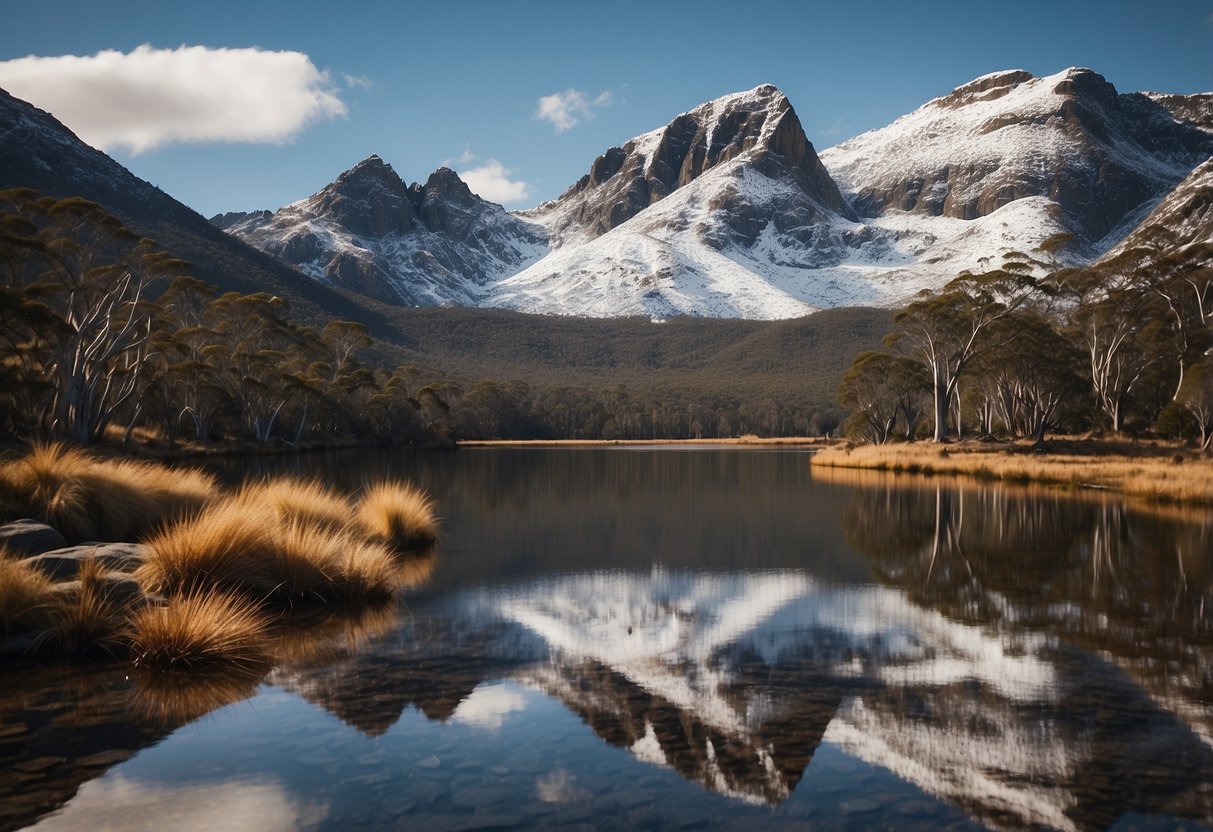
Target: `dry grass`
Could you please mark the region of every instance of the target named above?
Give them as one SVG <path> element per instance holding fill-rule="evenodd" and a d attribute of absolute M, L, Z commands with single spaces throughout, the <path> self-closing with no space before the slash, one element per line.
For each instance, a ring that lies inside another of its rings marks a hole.
<path fill-rule="evenodd" d="M 297 521 L 330 529 L 341 529 L 349 524 L 353 515 L 353 508 L 348 500 L 313 480 L 299 480 L 288 478 L 277 478 L 246 484 L 234 496 L 233 500 L 274 512 L 279 521 Z"/>
<path fill-rule="evenodd" d="M 437 541 L 438 523 L 432 500 L 422 491 L 409 484 L 397 481 L 387 481 L 372 485 L 365 489 L 358 503 L 358 520 L 366 533 L 376 540 L 381 541 L 399 553 L 421 550 L 431 546 Z"/>
<path fill-rule="evenodd" d="M 196 515 L 165 528 L 148 540 L 151 555 L 136 574 L 142 585 L 155 591 L 172 594 L 215 588 L 243 592 L 267 601 L 270 597 L 354 601 L 391 595 L 396 587 L 395 560 L 385 546 L 360 538 L 345 530 L 331 529 L 282 516 L 276 516 L 241 498 L 215 504 Z"/>
<path fill-rule="evenodd" d="M 58 529 L 71 543 L 92 540 L 133 541 L 146 531 L 165 522 L 195 512 L 219 494 L 213 476 L 193 469 L 171 469 L 157 464 L 131 460 L 103 460 L 82 451 L 58 444 L 35 447 L 24 456 L 0 462 L 0 502 L 8 516 L 30 515 Z"/>
<path fill-rule="evenodd" d="M 49 623 L 52 606 L 51 581 L 45 575 L 0 547 L 0 638 L 7 638 L 14 635 L 44 629 Z"/>
<path fill-rule="evenodd" d="M 103 577 L 105 573 L 104 565 L 94 559 L 82 563 L 78 576 L 79 590 L 60 596 L 51 609 L 49 624 L 38 636 L 39 652 L 49 652 L 68 658 L 85 658 L 98 654 L 117 655 L 125 650 L 129 634 L 129 604 L 119 601 L 107 589 Z"/>
<path fill-rule="evenodd" d="M 1165 502 L 1213 503 L 1213 460 L 1191 458 L 1174 448 L 1150 445 L 1126 446 L 1122 444 L 1080 443 L 1061 444 L 1061 452 L 1036 452 L 1026 445 L 939 445 L 920 443 L 911 445 L 864 446 L 849 450 L 839 447 L 822 450 L 812 457 L 813 468 L 854 468 L 902 473 L 955 475 L 1017 483 L 1045 483 L 1070 487 L 1114 490 L 1133 497 Z"/>
<path fill-rule="evenodd" d="M 132 623 L 131 647 L 135 664 L 142 668 L 171 671 L 221 667 L 242 669 L 250 672 L 262 669 L 268 662 L 268 621 L 259 604 L 245 597 L 216 591 L 204 592 L 196 591 L 173 597 L 164 606 L 148 606 L 136 613 Z"/>

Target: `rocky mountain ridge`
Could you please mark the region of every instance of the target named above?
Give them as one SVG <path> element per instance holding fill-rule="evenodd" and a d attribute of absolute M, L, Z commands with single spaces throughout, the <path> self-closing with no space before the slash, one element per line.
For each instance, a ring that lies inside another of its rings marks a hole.
<path fill-rule="evenodd" d="M 1041 78 L 1019 69 L 993 73 L 962 85 L 892 123 L 817 154 L 787 96 L 769 84 L 707 102 L 598 156 L 587 172 L 559 198 L 513 215 L 472 195 L 454 172 L 408 188 L 377 156 L 364 161 L 318 194 L 275 213 L 217 217 L 214 222 L 316 277 L 397 303 L 470 305 L 597 317 L 695 315 L 756 318 L 790 318 L 828 306 L 894 304 L 922 289 L 940 285 L 962 271 L 990 268 L 1004 251 L 1030 251 L 1062 233 L 1071 241 L 1055 253 L 1055 265 L 1081 265 L 1102 255 L 1130 234 L 1172 189 L 1213 153 L 1213 95 L 1122 94 L 1091 69 L 1073 68 Z M 441 212 L 457 217 L 453 224 L 434 221 Z"/>
<path fill-rule="evenodd" d="M 334 182 L 312 196 L 271 213 L 267 211 L 219 215 L 211 221 L 314 278 L 389 302 L 410 305 L 479 305 L 484 286 L 527 265 L 543 251 L 543 231 L 509 215 L 500 206 L 475 196 L 455 172 L 442 166 L 423 183 L 406 184 L 380 157 L 374 154 L 340 175 Z"/>
<path fill-rule="evenodd" d="M 1036 77 L 1020 69 L 986 75 L 928 103 L 884 128 L 867 132 L 824 152 L 823 159 L 860 214 L 875 217 L 893 210 L 974 221 L 1024 197 L 1045 196 L 1063 209 L 1069 229 L 1093 245 L 1119 226 L 1130 212 L 1165 193 L 1213 153 L 1209 133 L 1176 116 L 1200 117 L 1200 102 L 1172 95 L 1169 107 L 1142 93 L 1121 94 L 1101 76 L 1088 69 L 1071 68 L 1051 76 Z"/>

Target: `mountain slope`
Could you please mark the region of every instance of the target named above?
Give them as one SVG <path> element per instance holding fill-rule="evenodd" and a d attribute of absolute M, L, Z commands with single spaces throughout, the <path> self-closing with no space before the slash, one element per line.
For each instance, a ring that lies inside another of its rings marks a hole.
<path fill-rule="evenodd" d="M 936 288 L 962 272 L 992 269 L 1007 251 L 1033 252 L 1061 234 L 1068 243 L 1052 249 L 1052 266 L 1084 266 L 1116 246 L 1195 168 L 1213 154 L 1213 94 L 1183 96 L 1154 93 L 1122 94 L 1091 70 L 1073 68 L 1044 78 L 1014 69 L 977 78 L 879 130 L 870 131 L 817 155 L 787 97 L 770 84 L 713 100 L 601 154 L 583 177 L 557 199 L 513 216 L 471 194 L 454 173 L 439 170 L 423 185 L 407 186 L 377 156 L 366 160 L 314 196 L 272 214 L 221 215 L 213 221 L 323 281 L 397 304 L 497 307 L 526 312 L 598 317 L 643 316 L 658 320 L 677 315 L 763 319 L 796 317 L 825 307 L 898 304 L 923 289 Z"/>
<path fill-rule="evenodd" d="M 1169 244 L 1177 248 L 1199 243 L 1213 243 L 1213 158 L 1197 168 L 1159 203 L 1144 221 L 1124 240 L 1119 248 L 1128 248 L 1142 243 L 1147 236 L 1153 236 L 1160 231 L 1167 235 Z"/>
<path fill-rule="evenodd" d="M 668 126 L 638 137 L 600 156 L 589 173 L 558 199 L 525 214 L 546 227 L 557 251 L 499 285 L 492 303 L 516 309 L 596 316 L 640 314 L 658 317 L 680 314 L 754 318 L 786 318 L 844 302 L 821 291 L 811 271 L 841 261 L 856 219 L 816 155 L 788 98 L 773 86 L 765 85 L 707 103 L 675 118 Z"/>
<path fill-rule="evenodd" d="M 1051 76 L 1039 78 L 1019 69 L 986 75 L 926 104 L 887 127 L 865 133 L 822 153 L 823 160 L 859 212 L 873 217 L 893 211 L 971 220 L 987 216 L 1005 205 L 1027 197 L 1046 197 L 1063 209 L 1066 227 L 1092 245 L 1117 228 L 1134 209 L 1165 194 L 1213 152 L 1213 136 L 1191 124 L 1176 120 L 1171 110 L 1144 94 L 1121 95 L 1104 78 L 1087 69 L 1072 68 Z M 1172 101 L 1172 108 L 1181 112 L 1181 101 Z"/>
<path fill-rule="evenodd" d="M 762 85 L 752 90 L 718 98 L 676 117 L 666 126 L 637 137 L 600 155 L 582 178 L 557 199 L 522 214 L 548 227 L 554 246 L 599 237 L 698 178 L 733 161 L 742 161 L 772 180 L 791 179 L 813 204 L 808 214 L 821 215 L 821 210 L 854 218 L 805 135 L 801 123 L 786 96 L 772 85 Z M 734 216 L 733 232 L 752 239 L 755 233 L 751 216 Z M 732 207 L 722 202 L 716 208 Z"/>
<path fill-rule="evenodd" d="M 195 212 L 144 180 L 137 178 L 112 158 L 82 142 L 53 116 L 0 90 L 0 188 L 28 187 L 56 197 L 80 196 L 96 202 L 137 233 L 156 240 L 157 244 L 192 263 L 192 274 L 225 290 L 247 293 L 266 291 L 290 300 L 296 315 L 314 323 L 342 317 L 361 321 L 379 335 L 385 332 L 381 313 L 359 295 L 336 291 L 306 277 L 272 257 L 223 232 Z"/>
<path fill-rule="evenodd" d="M 410 305 L 478 305 L 488 284 L 519 269 L 546 252 L 544 231 L 474 195 L 452 170 L 444 167 L 434 172 L 425 183 L 406 186 L 393 169 L 374 154 L 338 177 L 336 181 L 310 197 L 273 212 L 216 216 L 212 222 L 315 278 L 389 302 Z"/>

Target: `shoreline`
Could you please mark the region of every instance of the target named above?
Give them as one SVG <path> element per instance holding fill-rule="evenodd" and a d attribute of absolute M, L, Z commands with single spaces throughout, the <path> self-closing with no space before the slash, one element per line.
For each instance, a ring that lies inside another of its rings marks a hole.
<path fill-rule="evenodd" d="M 540 448 L 544 447 L 561 448 L 626 446 L 644 447 L 649 446 L 674 446 L 697 447 L 705 446 L 738 447 L 754 446 L 808 448 L 820 449 L 829 447 L 836 441 L 812 437 L 750 437 L 739 437 L 691 439 L 629 439 L 607 440 L 464 440 L 456 443 L 458 448 L 519 447 Z"/>
<path fill-rule="evenodd" d="M 1158 503 L 1213 505 L 1213 459 L 1203 458 L 1178 444 L 1119 440 L 1065 439 L 1046 442 L 1043 450 L 1026 443 L 963 442 L 943 445 L 921 443 L 849 448 L 840 444 L 818 451 L 809 462 L 814 469 L 849 469 L 931 476 L 942 475 L 1019 485 L 1036 484 L 1062 488 L 1109 492 Z"/>

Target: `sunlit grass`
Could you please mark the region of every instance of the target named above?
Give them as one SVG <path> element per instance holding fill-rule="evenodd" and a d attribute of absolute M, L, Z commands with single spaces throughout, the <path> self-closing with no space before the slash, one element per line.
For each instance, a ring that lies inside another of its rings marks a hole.
<path fill-rule="evenodd" d="M 0 461 L 0 500 L 6 516 L 32 516 L 56 528 L 68 541 L 131 541 L 150 528 L 198 510 L 219 494 L 213 476 L 192 469 L 173 469 L 153 463 L 130 460 L 104 460 L 64 444 L 37 446 L 23 456 Z"/>
<path fill-rule="evenodd" d="M 131 649 L 135 664 L 142 668 L 162 670 L 191 670 L 203 668 L 238 668 L 250 671 L 261 668 L 268 663 L 268 619 L 261 606 L 254 600 L 238 595 L 214 591 L 195 591 L 172 597 L 163 606 L 148 606 L 136 613 L 132 620 Z"/>
<path fill-rule="evenodd" d="M 355 510 L 349 501 L 316 481 L 281 477 L 273 479 L 253 482 L 241 487 L 233 497 L 235 501 L 273 512 L 279 521 L 298 521 L 331 529 L 343 528 L 351 522 Z"/>
<path fill-rule="evenodd" d="M 209 474 L 143 462 L 105 459 L 62 445 L 48 445 L 0 462 L 0 521 L 31 515 L 60 530 L 68 540 L 143 541 L 147 557 L 129 582 L 97 560 L 84 559 L 76 580 L 57 583 L 23 561 L 0 550 L 0 638 L 31 633 L 31 655 L 49 659 L 131 654 L 140 670 L 180 672 L 210 667 L 264 675 L 272 663 L 353 650 L 395 624 L 395 592 L 427 580 L 434 567 L 437 524 L 431 500 L 418 489 L 396 481 L 370 486 L 357 502 L 317 481 L 275 477 L 224 492 Z M 322 609 L 331 619 L 322 629 L 310 624 L 310 637 L 293 639 L 289 630 Z M 182 709 L 170 703 L 167 711 L 193 710 L 189 686 L 170 683 L 170 700 L 180 693 Z M 231 692 L 221 685 L 220 699 Z"/>
<path fill-rule="evenodd" d="M 1119 446 L 1107 452 L 1067 453 L 1034 452 L 1022 446 L 946 445 L 916 443 L 909 445 L 863 446 L 850 449 L 837 447 L 819 451 L 811 458 L 814 468 L 853 468 L 905 473 L 956 475 L 1018 483 L 1038 482 L 1071 487 L 1115 490 L 1130 496 L 1159 501 L 1213 503 L 1213 460 L 1180 456 L 1178 463 L 1171 449 L 1142 448 L 1154 454 L 1129 456 Z"/>
<path fill-rule="evenodd" d="M 388 481 L 369 486 L 362 494 L 358 504 L 358 520 L 366 533 L 388 545 L 397 552 L 408 552 L 432 546 L 437 539 L 438 523 L 432 500 L 423 492 L 410 484 L 397 481 Z"/>
<path fill-rule="evenodd" d="M 70 658 L 85 658 L 99 654 L 116 656 L 125 650 L 129 635 L 129 600 L 117 598 L 106 586 L 104 564 L 95 560 L 86 560 L 81 566 L 73 592 L 59 593 L 51 607 L 48 625 L 38 636 L 39 652 L 48 652 Z"/>
<path fill-rule="evenodd" d="M 215 504 L 197 515 L 165 528 L 149 539 L 150 557 L 136 574 L 145 587 L 161 593 L 193 592 L 211 587 L 242 592 L 264 600 L 274 597 L 321 601 L 354 600 L 389 596 L 396 588 L 395 563 L 390 551 L 382 544 L 360 538 L 345 529 L 332 529 L 270 513 L 242 498 Z"/>
<path fill-rule="evenodd" d="M 43 629 L 49 622 L 52 604 L 51 581 L 42 573 L 0 547 L 0 638 L 7 638 L 19 634 Z"/>

